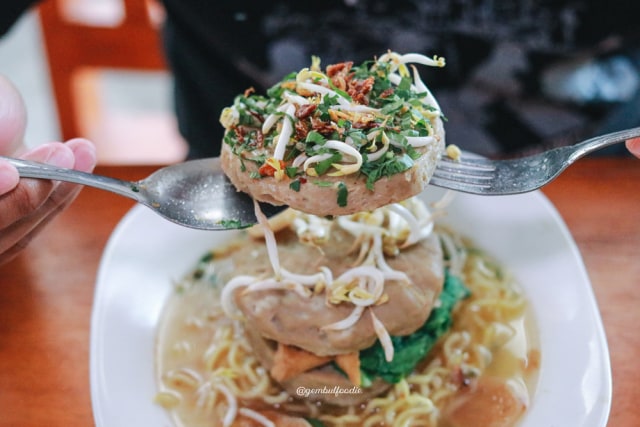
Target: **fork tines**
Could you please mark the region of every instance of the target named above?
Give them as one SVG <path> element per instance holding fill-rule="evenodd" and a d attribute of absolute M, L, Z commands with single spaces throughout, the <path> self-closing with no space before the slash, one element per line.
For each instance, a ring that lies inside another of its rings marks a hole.
<path fill-rule="evenodd" d="M 463 155 L 457 159 L 453 159 L 445 155 L 439 160 L 431 180 L 431 183 L 435 185 L 448 188 L 465 190 L 465 188 L 460 188 L 459 184 L 466 186 L 485 187 L 489 187 L 491 182 L 495 177 L 495 165 L 489 160 L 479 157 L 471 157 Z"/>

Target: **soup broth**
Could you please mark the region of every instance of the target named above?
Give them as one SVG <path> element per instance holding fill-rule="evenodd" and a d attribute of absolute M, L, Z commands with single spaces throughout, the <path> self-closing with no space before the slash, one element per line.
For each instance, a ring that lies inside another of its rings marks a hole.
<path fill-rule="evenodd" d="M 324 426 L 379 426 L 412 425 L 440 427 L 488 426 L 511 427 L 518 423 L 529 404 L 534 388 L 540 356 L 534 323 L 525 298 L 508 272 L 475 245 L 445 228 L 438 231 L 447 250 L 462 253 L 461 278 L 471 292 L 471 296 L 459 303 L 454 312 L 453 325 L 412 374 L 393 385 L 385 392 L 360 404 L 340 407 L 309 400 L 309 393 L 361 393 L 365 389 L 361 385 L 339 390 L 301 390 L 296 395 L 286 392 L 276 383 L 254 355 L 242 322 L 228 318 L 221 306 L 220 293 L 225 283 L 241 272 L 233 255 L 240 246 L 261 244 L 245 234 L 234 244 L 206 255 L 192 272 L 179 281 L 165 308 L 158 333 L 156 367 L 159 390 L 155 400 L 169 410 L 177 426 L 194 427 L 233 425 L 239 426 L 283 425 L 283 420 L 307 419 Z"/>

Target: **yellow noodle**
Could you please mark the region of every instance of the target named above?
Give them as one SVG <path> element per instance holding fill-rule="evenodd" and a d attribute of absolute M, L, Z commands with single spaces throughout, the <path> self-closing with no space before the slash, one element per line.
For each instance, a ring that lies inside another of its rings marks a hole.
<path fill-rule="evenodd" d="M 284 408 L 291 404 L 304 409 L 309 416 L 320 419 L 328 426 L 400 427 L 410 426 L 437 427 L 440 413 L 461 385 L 455 381 L 460 370 L 480 375 L 488 368 L 495 347 L 499 347 L 516 332 L 510 324 L 511 320 L 523 318 L 526 308 L 526 301 L 513 284 L 513 280 L 483 254 L 476 250 L 467 251 L 468 243 L 455 234 L 441 229 L 446 243 L 446 251 L 456 252 L 455 263 L 462 263 L 461 269 L 462 279 L 472 292 L 472 296 L 460 304 L 456 310 L 452 329 L 441 341 L 429 357 L 429 361 L 413 374 L 390 389 L 386 394 L 369 400 L 366 404 L 334 409 L 330 414 L 324 413 L 322 407 L 289 395 L 270 379 L 268 373 L 251 353 L 251 348 L 240 324 L 225 318 L 219 305 L 213 304 L 206 317 L 204 331 L 213 331 L 210 345 L 202 356 L 203 367 L 189 366 L 211 382 L 219 381 L 227 386 L 236 398 L 246 402 L 253 401 L 260 407 Z M 168 374 L 161 378 L 161 389 L 170 392 L 170 400 L 165 392 L 159 392 L 159 399 L 165 398 L 169 407 L 177 406 L 176 402 L 196 392 L 193 375 Z M 221 425 L 218 420 L 224 417 L 227 406 L 226 401 L 210 382 L 208 388 L 201 383 L 203 409 L 212 411 L 211 426 Z"/>

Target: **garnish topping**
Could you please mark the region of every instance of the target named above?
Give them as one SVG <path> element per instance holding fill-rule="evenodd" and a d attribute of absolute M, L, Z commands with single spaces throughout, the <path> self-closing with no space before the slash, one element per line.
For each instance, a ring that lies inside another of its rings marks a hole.
<path fill-rule="evenodd" d="M 322 71 L 319 58 L 313 56 L 311 66 L 286 76 L 263 96 L 250 90 L 235 98 L 234 105 L 223 110 L 220 120 L 226 130 L 224 140 L 242 160 L 256 162 L 260 173 L 251 175 L 257 179 L 267 176 L 280 180 L 287 179 L 295 180 L 301 177 L 337 177 L 360 173 L 367 177 L 367 185 L 370 190 L 378 179 L 407 171 L 419 155 L 417 149 L 433 143 L 437 137 L 433 122 L 443 116 L 434 97 L 421 79 L 415 64 L 442 68 L 446 64 L 441 56 L 430 58 L 420 54 L 399 54 L 389 51 L 374 61 L 368 61 L 356 67 L 351 61 L 329 65 Z M 345 198 L 343 189 L 338 187 L 338 202 Z M 299 192 L 299 183 L 290 188 Z"/>

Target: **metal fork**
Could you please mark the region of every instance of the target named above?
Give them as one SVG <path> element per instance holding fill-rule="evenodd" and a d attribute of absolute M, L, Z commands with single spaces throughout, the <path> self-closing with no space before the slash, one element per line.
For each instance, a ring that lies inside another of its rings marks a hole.
<path fill-rule="evenodd" d="M 549 183 L 575 161 L 590 153 L 610 145 L 622 142 L 633 138 L 640 137 L 640 127 L 616 132 L 596 137 L 573 145 L 561 147 L 527 157 L 504 160 L 492 160 L 465 153 L 457 160 L 444 156 L 439 160 L 430 184 L 449 189 L 480 195 L 504 195 L 524 193 L 535 190 Z"/>

